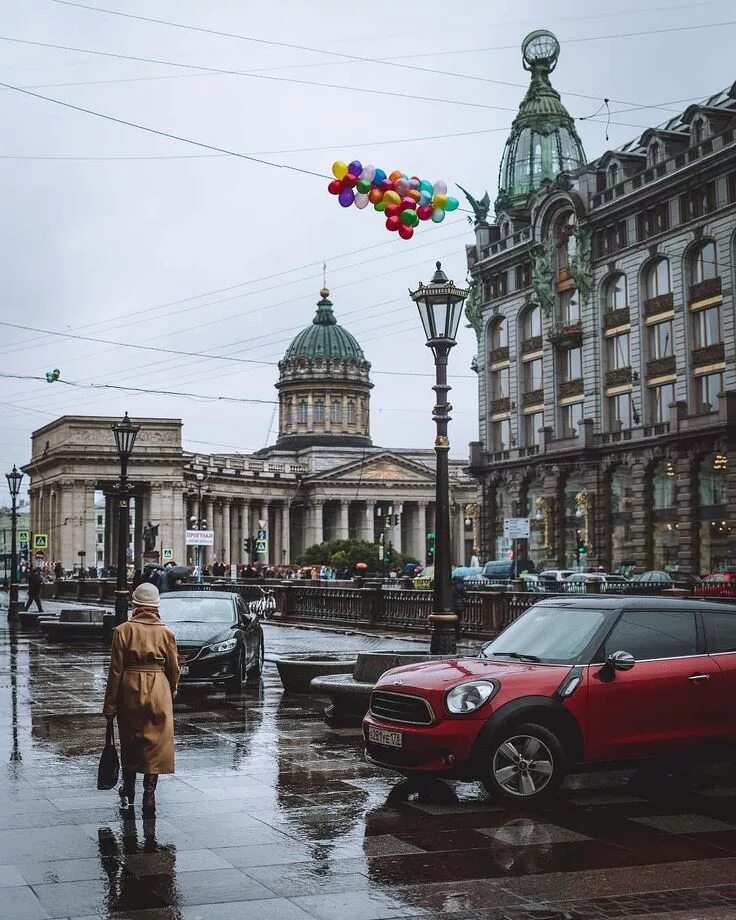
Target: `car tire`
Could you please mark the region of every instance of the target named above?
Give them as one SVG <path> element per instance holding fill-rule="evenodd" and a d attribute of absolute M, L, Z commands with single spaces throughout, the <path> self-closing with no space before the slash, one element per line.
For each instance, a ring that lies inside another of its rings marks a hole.
<path fill-rule="evenodd" d="M 260 679 L 263 670 L 264 658 L 265 653 L 263 636 L 261 636 L 255 661 L 249 670 L 247 676 L 248 680 L 256 680 Z"/>
<path fill-rule="evenodd" d="M 565 777 L 566 761 L 563 748 L 557 736 L 543 726 L 532 723 L 521 723 L 504 731 L 485 745 L 481 751 L 481 780 L 486 789 L 494 799 L 513 806 L 530 806 L 548 799 L 557 792 Z"/>
<path fill-rule="evenodd" d="M 241 646 L 238 651 L 236 662 L 235 674 L 225 682 L 227 692 L 239 692 L 245 686 L 247 679 L 244 648 Z"/>

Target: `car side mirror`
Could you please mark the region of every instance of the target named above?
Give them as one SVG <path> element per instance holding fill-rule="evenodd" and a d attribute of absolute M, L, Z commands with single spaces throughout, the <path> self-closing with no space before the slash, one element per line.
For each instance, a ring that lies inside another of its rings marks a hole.
<path fill-rule="evenodd" d="M 635 664 L 635 659 L 631 654 L 623 650 L 619 650 L 607 656 L 605 663 L 596 676 L 600 680 L 604 682 L 610 682 L 614 680 L 616 671 L 627 671 L 632 669 Z"/>

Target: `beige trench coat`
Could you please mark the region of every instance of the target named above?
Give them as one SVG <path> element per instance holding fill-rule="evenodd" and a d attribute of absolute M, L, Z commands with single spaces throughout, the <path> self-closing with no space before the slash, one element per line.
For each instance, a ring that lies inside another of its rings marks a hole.
<path fill-rule="evenodd" d="M 104 708 L 104 716 L 117 715 L 122 768 L 142 773 L 157 774 L 174 773 L 174 745 L 173 698 L 176 694 L 179 677 L 179 669 L 176 642 L 173 633 L 163 624 L 154 608 L 135 608 L 132 619 L 114 628 Z"/>

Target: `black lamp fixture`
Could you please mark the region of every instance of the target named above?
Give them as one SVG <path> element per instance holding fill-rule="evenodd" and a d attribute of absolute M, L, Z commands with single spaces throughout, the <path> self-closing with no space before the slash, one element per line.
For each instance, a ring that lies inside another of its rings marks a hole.
<path fill-rule="evenodd" d="M 114 435 L 116 447 L 120 461 L 120 480 L 118 488 L 118 541 L 117 580 L 115 594 L 115 624 L 119 625 L 128 619 L 128 611 L 127 552 L 129 540 L 129 489 L 127 475 L 128 464 L 140 427 L 132 423 L 126 411 L 123 419 L 111 426 Z"/>
<path fill-rule="evenodd" d="M 452 406 L 446 401 L 450 387 L 447 382 L 447 368 L 449 352 L 455 345 L 464 302 L 470 291 L 458 287 L 446 277 L 438 260 L 435 272 L 429 284 L 421 284 L 410 296 L 417 306 L 426 337 L 426 345 L 432 350 L 435 361 L 436 382 L 433 388 L 437 396 L 432 417 L 436 424 L 435 452 L 436 456 L 436 482 L 433 611 L 430 617 L 432 630 L 430 650 L 432 654 L 455 654 L 457 647 L 456 627 L 457 616 L 452 610 L 451 585 L 451 555 L 449 501 L 449 452 L 448 425 Z"/>
<path fill-rule="evenodd" d="M 13 621 L 17 620 L 19 606 L 18 597 L 18 568 L 17 545 L 17 500 L 24 474 L 18 470 L 14 463 L 12 471 L 5 474 L 11 498 L 11 565 L 9 595 L 8 620 Z"/>

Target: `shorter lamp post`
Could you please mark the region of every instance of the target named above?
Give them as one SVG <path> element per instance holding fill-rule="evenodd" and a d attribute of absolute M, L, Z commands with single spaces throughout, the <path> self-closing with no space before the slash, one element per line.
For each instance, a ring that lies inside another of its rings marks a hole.
<path fill-rule="evenodd" d="M 118 487 L 118 541 L 117 580 L 115 594 L 115 624 L 119 625 L 128 619 L 127 551 L 129 539 L 129 490 L 127 472 L 128 464 L 140 426 L 133 425 L 126 412 L 122 420 L 111 426 L 115 439 L 116 447 L 120 461 L 120 481 Z"/>
<path fill-rule="evenodd" d="M 436 380 L 433 389 L 437 395 L 432 418 L 436 424 L 435 450 L 436 454 L 436 494 L 433 611 L 430 617 L 432 630 L 430 650 L 432 654 L 455 654 L 457 649 L 456 629 L 457 615 L 452 611 L 449 493 L 449 451 L 448 424 L 452 407 L 446 399 L 451 388 L 447 382 L 447 368 L 449 352 L 455 345 L 464 302 L 469 290 L 456 287 L 443 272 L 438 260 L 435 273 L 429 285 L 420 284 L 418 289 L 409 295 L 417 305 L 427 341 L 426 345 L 432 350 L 435 362 Z"/>
<path fill-rule="evenodd" d="M 15 464 L 12 471 L 6 475 L 11 498 L 11 564 L 9 594 L 8 620 L 16 620 L 19 608 L 18 595 L 18 568 L 17 545 L 17 501 L 23 476 L 22 472 L 18 471 Z"/>
<path fill-rule="evenodd" d="M 198 517 L 192 516 L 190 520 L 190 524 L 192 528 L 198 531 L 205 530 L 207 526 L 207 522 L 202 513 L 202 495 L 206 476 L 200 472 L 196 474 L 197 486 L 197 499 Z M 202 546 L 197 543 L 196 550 L 196 562 L 198 574 L 197 582 L 202 584 Z"/>

